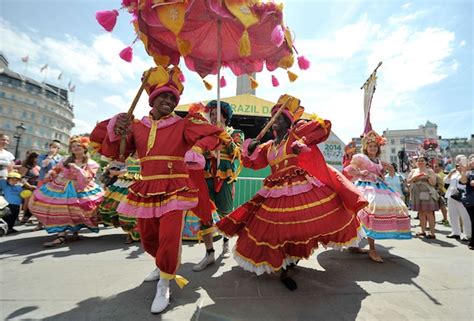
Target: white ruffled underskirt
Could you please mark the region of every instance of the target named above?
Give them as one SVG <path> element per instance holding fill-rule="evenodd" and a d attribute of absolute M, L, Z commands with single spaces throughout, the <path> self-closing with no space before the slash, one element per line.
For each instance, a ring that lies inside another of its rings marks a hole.
<path fill-rule="evenodd" d="M 240 256 L 236 251 L 236 245 L 233 249 L 233 254 L 234 258 L 240 267 L 247 271 L 255 273 L 257 275 L 261 275 L 265 273 L 271 274 L 279 271 L 272 266 L 268 264 L 264 263 L 258 266 L 257 266 Z M 350 241 L 346 243 L 341 243 L 331 242 L 326 245 L 322 244 L 319 244 L 325 248 L 325 249 L 330 248 L 341 251 L 345 248 L 353 247 L 357 247 L 362 239 L 367 238 L 363 228 L 362 229 L 362 225 L 358 230 L 357 236 Z M 297 264 L 299 258 L 287 257 L 283 262 L 281 268 L 285 268 L 292 264 Z"/>

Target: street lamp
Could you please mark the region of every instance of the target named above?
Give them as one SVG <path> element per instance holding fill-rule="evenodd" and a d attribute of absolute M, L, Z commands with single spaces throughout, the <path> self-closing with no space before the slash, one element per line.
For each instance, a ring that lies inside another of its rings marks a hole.
<path fill-rule="evenodd" d="M 17 126 L 16 127 L 16 131 L 13 137 L 17 140 L 16 143 L 15 155 L 15 159 L 18 159 L 18 153 L 20 141 L 22 136 L 26 130 L 26 127 L 25 127 L 23 122 L 21 122 L 21 124 Z"/>

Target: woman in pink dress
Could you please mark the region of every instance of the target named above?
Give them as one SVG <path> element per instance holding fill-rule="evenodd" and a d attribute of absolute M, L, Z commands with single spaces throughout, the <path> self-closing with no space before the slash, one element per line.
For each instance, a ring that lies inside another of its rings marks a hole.
<path fill-rule="evenodd" d="M 350 164 L 343 170 L 352 177 L 355 184 L 369 202 L 369 205 L 358 212 L 358 216 L 368 237 L 369 247 L 368 253 L 371 260 L 381 263 L 384 261 L 377 252 L 375 246 L 375 240 L 382 239 L 411 239 L 410 221 L 407 208 L 399 194 L 386 184 L 384 180 L 385 170 L 386 164 L 382 162 L 379 158 L 381 152 L 380 147 L 385 143 L 385 139 L 377 134 L 375 131 L 371 131 L 363 137 L 362 141 L 363 153 L 354 155 Z M 359 248 L 359 252 L 363 252 Z"/>
<path fill-rule="evenodd" d="M 98 232 L 97 219 L 97 209 L 103 198 L 103 189 L 93 181 L 99 166 L 96 162 L 89 158 L 87 151 L 89 141 L 88 137 L 72 136 L 69 145 L 70 155 L 53 168 L 47 175 L 47 182 L 34 191 L 29 207 L 30 211 L 36 216 L 50 234 L 57 233 L 56 239 L 42 244 L 47 247 L 59 246 L 65 243 L 68 231 L 72 231 L 76 237 L 80 229 L 87 228 L 94 232 Z"/>

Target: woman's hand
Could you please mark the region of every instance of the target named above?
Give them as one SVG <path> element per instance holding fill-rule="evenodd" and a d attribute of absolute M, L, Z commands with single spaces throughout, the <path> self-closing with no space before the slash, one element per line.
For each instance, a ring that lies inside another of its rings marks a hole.
<path fill-rule="evenodd" d="M 253 139 L 252 139 L 251 143 L 249 145 L 247 151 L 248 149 L 248 154 L 250 155 L 254 152 L 257 147 L 261 142 L 259 140 Z"/>
<path fill-rule="evenodd" d="M 76 170 L 80 168 L 73 162 L 71 163 L 69 163 L 68 166 L 70 169 L 76 169 Z"/>

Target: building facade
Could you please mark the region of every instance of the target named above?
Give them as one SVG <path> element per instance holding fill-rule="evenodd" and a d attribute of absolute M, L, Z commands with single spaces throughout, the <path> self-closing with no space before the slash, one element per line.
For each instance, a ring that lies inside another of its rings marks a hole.
<path fill-rule="evenodd" d="M 408 157 L 421 152 L 421 145 L 425 139 L 438 139 L 437 125 L 429 121 L 427 121 L 425 125 L 421 125 L 416 129 L 388 130 L 390 129 L 384 130 L 383 135 L 387 141 L 386 145 L 382 147 L 382 152 L 381 159 L 386 162 L 391 163 L 399 163 L 399 152 L 404 151 Z"/>
<path fill-rule="evenodd" d="M 49 143 L 53 140 L 60 141 L 63 147 L 67 146 L 73 124 L 73 107 L 68 100 L 68 91 L 50 84 L 39 82 L 15 72 L 9 69 L 8 61 L 4 55 L 0 53 L 0 133 L 7 134 L 10 138 L 9 150 L 14 154 L 18 144 L 18 159 L 24 159 L 27 150 L 32 150 L 42 152 L 48 148 Z M 17 127 L 22 124 L 26 129 L 19 139 L 15 137 Z"/>
<path fill-rule="evenodd" d="M 468 156 L 474 154 L 474 136 L 472 133 L 470 138 L 451 138 L 443 139 L 448 142 L 448 147 L 446 147 L 446 156 L 450 157 L 453 159 L 458 155 L 462 154 Z"/>

